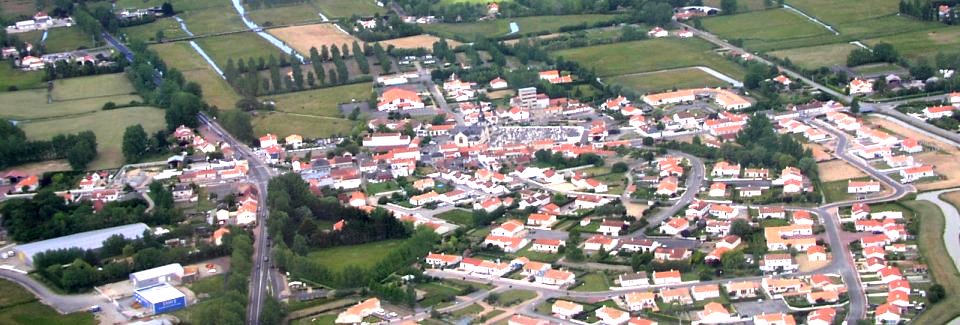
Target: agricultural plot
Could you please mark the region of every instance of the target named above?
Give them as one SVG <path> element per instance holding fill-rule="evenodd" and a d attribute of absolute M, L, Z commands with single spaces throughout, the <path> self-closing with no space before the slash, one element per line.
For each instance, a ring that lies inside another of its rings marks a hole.
<path fill-rule="evenodd" d="M 784 59 L 790 58 L 790 61 L 806 69 L 812 69 L 824 66 L 844 66 L 846 63 L 846 59 L 850 52 L 858 48 L 857 46 L 847 43 L 832 44 L 783 50 L 771 52 L 768 54 Z"/>
<path fill-rule="evenodd" d="M 706 66 L 737 79 L 742 79 L 745 73 L 742 67 L 714 52 L 711 44 L 697 38 L 686 39 L 668 38 L 662 38 L 569 49 L 555 52 L 555 56 L 561 56 L 566 59 L 575 61 L 589 68 L 595 69 L 599 75 L 605 77 L 688 67 L 699 66 Z"/>
<path fill-rule="evenodd" d="M 34 31 L 16 34 L 21 40 L 35 44 L 44 44 L 47 53 L 63 52 L 86 48 L 92 48 L 97 46 L 92 37 L 84 33 L 77 27 L 71 27 L 67 28 L 56 28 L 48 30 L 48 35 L 46 40 L 41 43 L 43 31 Z"/>
<path fill-rule="evenodd" d="M 419 48 L 432 49 L 433 44 L 441 40 L 440 38 L 432 35 L 424 34 L 388 40 L 378 42 L 385 48 L 392 46 L 403 49 L 414 49 Z M 452 40 L 447 40 L 448 45 L 452 48 L 462 45 L 462 43 Z"/>
<path fill-rule="evenodd" d="M 356 38 L 338 29 L 332 24 L 326 23 L 318 24 L 270 29 L 268 32 L 281 40 L 300 53 L 309 53 L 309 48 L 314 47 L 320 49 L 323 45 L 332 46 L 341 46 L 346 43 L 350 47 L 354 41 L 362 43 Z"/>
<path fill-rule="evenodd" d="M 100 110 L 105 102 L 111 101 L 118 104 L 124 104 L 134 101 L 141 101 L 140 96 L 132 95 L 133 89 L 123 74 L 114 74 L 55 81 L 54 88 L 48 102 L 48 94 L 46 88 L 0 93 L 0 117 L 17 120 L 26 120 L 52 118 L 94 112 Z M 31 109 L 23 109 L 27 106 Z"/>
<path fill-rule="evenodd" d="M 164 39 L 173 39 L 188 36 L 180 27 L 178 22 L 171 18 L 161 18 L 151 23 L 140 25 L 122 28 L 120 34 L 125 35 L 128 40 L 135 39 L 152 42 L 156 42 L 156 35 L 158 31 L 162 31 Z"/>
<path fill-rule="evenodd" d="M 0 17 L 8 21 L 8 22 L 16 20 L 18 16 L 31 16 L 36 13 L 37 9 L 36 1 L 30 0 L 0 0 Z"/>
<path fill-rule="evenodd" d="M 179 15 L 185 22 L 188 28 L 193 34 L 198 35 L 235 31 L 247 29 L 240 17 L 232 6 L 228 1 L 223 1 L 221 6 L 193 10 L 189 10 L 184 13 Z"/>
<path fill-rule="evenodd" d="M 154 50 L 164 59 L 168 66 L 175 68 L 182 72 L 187 80 L 199 83 L 202 87 L 205 101 L 211 105 L 216 106 L 221 109 L 232 109 L 240 98 L 225 80 L 222 79 L 194 49 L 190 47 L 187 43 L 180 42 L 178 43 L 169 43 L 153 45 L 150 48 Z"/>
<path fill-rule="evenodd" d="M 899 53 L 909 59 L 914 60 L 921 58 L 932 59 L 938 52 L 951 53 L 956 53 L 960 52 L 960 27 L 953 26 L 934 29 L 917 31 L 890 36 L 871 39 L 866 40 L 865 43 L 871 46 L 881 42 L 890 43 L 897 49 Z"/>
<path fill-rule="evenodd" d="M 728 86 L 729 84 L 706 73 L 698 69 L 692 68 L 683 68 L 683 69 L 618 76 L 610 78 L 610 81 L 632 88 L 641 93 L 654 93 L 679 88 L 716 87 L 721 87 Z"/>
<path fill-rule="evenodd" d="M 233 9 L 230 1 L 218 0 L 116 0 L 116 8 L 142 8 L 160 6 L 164 3 L 167 2 L 171 3 L 175 10 L 179 13 L 201 9 L 220 7 L 229 7 L 231 11 Z"/>
<path fill-rule="evenodd" d="M 797 13 L 784 9 L 776 9 L 726 16 L 720 16 L 702 20 L 706 30 L 726 39 L 742 39 L 745 46 L 752 49 L 765 50 L 777 49 L 781 46 L 780 42 L 794 41 L 800 39 L 819 38 L 828 37 L 835 38 L 833 33 L 824 27 L 814 23 Z"/>
<path fill-rule="evenodd" d="M 372 16 L 377 13 L 383 14 L 386 13 L 386 9 L 382 7 L 377 6 L 375 1 L 369 0 L 312 0 L 324 15 L 331 19 L 334 18 L 349 17 L 355 14 L 359 16 Z"/>
<path fill-rule="evenodd" d="M 199 46 L 212 58 L 221 69 L 225 68 L 229 59 L 237 60 L 251 58 L 267 58 L 272 55 L 278 58 L 283 54 L 278 48 L 261 37 L 252 32 L 245 32 L 219 36 L 202 38 L 196 41 Z"/>
<path fill-rule="evenodd" d="M 320 249 L 308 254 L 308 258 L 318 261 L 334 270 L 342 270 L 349 266 L 354 266 L 364 268 L 372 267 L 389 254 L 393 249 L 402 244 L 403 240 L 386 240 L 378 242 L 356 245 L 332 247 Z"/>
<path fill-rule="evenodd" d="M 860 20 L 869 20 L 879 17 L 893 15 L 897 13 L 899 0 L 873 0 L 869 1 L 847 0 L 788 0 L 787 4 L 836 28 L 842 25 L 854 22 Z"/>
<path fill-rule="evenodd" d="M 533 34 L 546 31 L 557 31 L 560 27 L 584 24 L 592 24 L 613 19 L 615 15 L 588 14 L 590 15 L 548 16 L 542 16 L 498 19 L 471 23 L 459 23 L 455 24 L 447 23 L 424 25 L 425 29 L 441 36 L 449 38 L 459 37 L 469 39 L 476 35 L 491 37 L 505 35 L 510 32 L 509 24 L 515 21 L 519 27 L 519 34 Z"/>
<path fill-rule="evenodd" d="M 87 167 L 93 170 L 118 167 L 123 164 L 122 146 L 124 129 L 129 126 L 138 124 L 142 125 L 149 135 L 165 127 L 164 110 L 152 107 L 131 107 L 67 117 L 24 123 L 20 124 L 30 139 L 49 139 L 57 134 L 68 133 L 75 133 L 90 130 L 96 134 L 98 146 L 98 157 Z"/>
<path fill-rule="evenodd" d="M 265 7 L 249 11 L 248 16 L 258 24 L 262 26 L 266 26 L 281 25 L 311 21 L 321 21 L 321 17 L 315 7 L 308 3 L 302 3 L 293 5 L 280 5 L 272 7 Z"/>
<path fill-rule="evenodd" d="M 370 83 L 359 83 L 355 84 L 290 93 L 273 96 L 267 96 L 260 99 L 266 100 L 269 99 L 275 101 L 276 110 L 282 112 L 315 116 L 337 117 L 341 117 L 341 113 L 338 108 L 338 105 L 343 102 L 349 102 L 353 99 L 362 100 L 369 98 L 373 90 Z"/>
<path fill-rule="evenodd" d="M 43 85 L 43 79 L 44 73 L 41 71 L 24 71 L 14 68 L 9 64 L 0 64 L 0 92 L 7 91 L 13 87 L 17 89 L 26 89 L 44 86 Z"/>
<path fill-rule="evenodd" d="M 738 0 L 738 12 L 744 12 L 762 10 L 766 9 L 766 0 Z M 704 6 L 708 6 L 716 8 L 721 8 L 721 0 L 704 0 L 703 3 Z"/>
<path fill-rule="evenodd" d="M 253 122 L 255 134 L 262 134 L 271 133 L 285 136 L 291 134 L 299 134 L 305 137 L 312 138 L 323 138 L 332 136 L 349 134 L 353 129 L 357 122 L 346 119 L 329 117 L 302 115 L 298 115 L 280 112 L 269 112 L 258 116 L 254 118 Z"/>

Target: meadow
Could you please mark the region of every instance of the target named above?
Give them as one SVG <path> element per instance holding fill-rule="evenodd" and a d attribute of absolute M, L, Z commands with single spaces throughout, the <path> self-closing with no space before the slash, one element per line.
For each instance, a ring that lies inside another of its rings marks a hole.
<path fill-rule="evenodd" d="M 14 68 L 8 64 L 0 64 L 0 92 L 8 91 L 10 87 L 14 87 L 17 89 L 26 89 L 44 86 L 43 85 L 43 81 L 44 73 L 40 71 L 24 71 Z"/>
<path fill-rule="evenodd" d="M 608 79 L 612 82 L 617 83 L 634 89 L 640 93 L 654 93 L 668 90 L 684 88 L 715 87 L 722 87 L 729 86 L 729 84 L 710 75 L 698 69 L 692 68 L 687 69 L 682 69 L 631 75 L 614 76 Z"/>
<path fill-rule="evenodd" d="M 248 12 L 249 17 L 258 24 L 262 26 L 282 25 L 287 24 L 311 21 L 321 21 L 321 17 L 314 5 L 307 3 L 299 3 L 301 4 L 281 5 L 270 7 L 257 8 Z"/>
<path fill-rule="evenodd" d="M 476 35 L 491 37 L 506 35 L 510 31 L 509 24 L 515 21 L 519 26 L 519 34 L 533 34 L 541 32 L 556 32 L 560 27 L 576 25 L 584 23 L 590 24 L 613 19 L 616 15 L 585 14 L 585 15 L 551 16 L 536 16 L 530 17 L 508 18 L 469 23 L 442 23 L 425 25 L 424 29 L 442 37 L 451 38 L 458 37 L 466 39 L 470 39 Z"/>
<path fill-rule="evenodd" d="M 355 14 L 361 16 L 372 16 L 377 13 L 383 14 L 386 13 L 386 8 L 377 6 L 374 1 L 370 0 L 312 0 L 324 15 L 331 19 L 341 17 L 349 17 Z"/>
<path fill-rule="evenodd" d="M 337 271 L 342 270 L 349 266 L 353 266 L 363 268 L 369 268 L 374 266 L 390 253 L 394 249 L 402 244 L 403 240 L 387 240 L 383 241 L 357 245 L 343 246 L 333 247 L 320 249 L 309 253 L 307 258 L 322 262 L 323 265 L 327 265 L 333 271 Z"/>
<path fill-rule="evenodd" d="M 63 28 L 55 28 L 48 30 L 48 34 L 47 38 L 43 43 L 47 53 L 51 53 L 71 51 L 83 48 L 92 48 L 97 46 L 92 37 L 83 32 L 77 27 L 65 27 Z M 33 31 L 29 32 L 16 34 L 21 40 L 35 44 L 40 44 L 41 42 L 43 31 Z"/>
<path fill-rule="evenodd" d="M 253 118 L 254 134 L 262 134 L 271 133 L 285 136 L 291 134 L 298 134 L 308 138 L 324 138 L 336 135 L 345 135 L 350 133 L 354 128 L 357 122 L 346 119 L 329 117 L 290 114 L 282 112 L 265 112 Z"/>
<path fill-rule="evenodd" d="M 182 72 L 187 80 L 199 83 L 202 87 L 205 101 L 211 105 L 216 106 L 221 109 L 233 109 L 236 103 L 240 98 L 228 83 L 220 77 L 196 51 L 186 43 L 183 42 L 152 45 L 151 49 L 156 50 L 164 60 L 168 66 L 173 67 Z"/>
<path fill-rule="evenodd" d="M 0 280 L 0 290 L 3 294 L 0 298 L 0 324 L 21 325 L 40 325 L 73 324 L 81 325 L 90 324 L 96 324 L 93 314 L 85 312 L 77 312 L 65 315 L 61 315 L 52 308 L 39 302 L 34 295 L 20 286 L 12 282 L 4 280 Z"/>
<path fill-rule="evenodd" d="M 157 31 L 162 31 L 164 35 L 164 39 L 170 39 L 184 37 L 188 36 L 180 27 L 178 22 L 171 18 L 161 18 L 151 23 L 140 25 L 122 28 L 120 33 L 125 34 L 128 40 L 136 39 L 151 42 L 158 41 L 155 39 Z"/>
<path fill-rule="evenodd" d="M 123 74 L 99 75 L 98 76 L 57 80 L 48 102 L 48 94 L 46 88 L 0 93 L 0 117 L 9 119 L 22 120 L 42 119 L 60 117 L 99 111 L 106 102 L 111 101 L 118 104 L 124 104 L 134 101 L 141 101 L 140 97 L 133 94 L 133 89 Z M 23 109 L 28 106 L 32 109 Z"/>
<path fill-rule="evenodd" d="M 738 79 L 742 78 L 745 73 L 742 67 L 714 52 L 711 44 L 697 38 L 682 39 L 672 38 L 654 39 L 617 43 L 563 50 L 553 53 L 557 56 L 561 56 L 568 60 L 576 61 L 586 67 L 595 69 L 598 74 L 605 77 L 643 72 L 647 72 L 696 66 L 707 66 Z"/>
<path fill-rule="evenodd" d="M 258 35 L 252 32 L 245 32 L 212 37 L 207 37 L 196 40 L 197 44 L 212 58 L 221 69 L 225 69 L 228 60 L 232 59 L 236 60 L 241 59 L 254 58 L 255 60 L 261 57 L 265 59 L 272 55 L 278 58 L 284 54 L 276 47 Z"/>
<path fill-rule="evenodd" d="M 832 32 L 821 26 L 810 21 L 799 14 L 785 9 L 774 9 L 727 16 L 718 16 L 703 20 L 703 25 L 705 29 L 725 39 L 742 39 L 745 46 L 754 49 L 767 50 L 776 48 L 776 43 L 788 40 L 805 39 L 814 37 L 833 36 Z"/>
<path fill-rule="evenodd" d="M 859 47 L 848 43 L 838 43 L 809 47 L 798 48 L 769 52 L 770 55 L 784 59 L 789 58 L 791 62 L 809 70 L 823 66 L 832 66 L 836 65 L 843 66 L 846 64 L 846 59 L 849 53 Z"/>
<path fill-rule="evenodd" d="M 956 53 L 960 52 L 960 27 L 956 26 L 949 26 L 936 29 L 916 31 L 890 36 L 865 40 L 866 45 L 873 46 L 881 42 L 890 43 L 897 49 L 900 54 L 909 59 L 914 60 L 922 58 L 933 59 L 937 52 L 952 53 Z"/>
<path fill-rule="evenodd" d="M 338 107 L 340 103 L 348 102 L 352 99 L 365 100 L 370 97 L 373 90 L 370 83 L 359 83 L 355 84 L 319 89 L 303 91 L 263 97 L 261 99 L 265 100 L 269 99 L 276 102 L 276 110 L 282 112 L 317 116 L 338 117 L 342 117 Z"/>

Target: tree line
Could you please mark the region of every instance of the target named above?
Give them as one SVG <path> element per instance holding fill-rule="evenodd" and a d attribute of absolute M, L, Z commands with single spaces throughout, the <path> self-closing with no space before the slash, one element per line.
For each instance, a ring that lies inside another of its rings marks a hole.
<path fill-rule="evenodd" d="M 90 131 L 86 131 L 75 134 L 59 134 L 48 140 L 29 140 L 23 130 L 8 120 L 0 119 L 0 169 L 25 163 L 57 159 L 66 159 L 73 170 L 85 170 L 87 165 L 97 157 L 97 144 L 96 135 Z"/>
<path fill-rule="evenodd" d="M 366 42 L 375 42 L 402 37 L 413 36 L 423 34 L 423 29 L 419 25 L 404 23 L 400 17 L 392 13 L 385 17 L 381 16 L 377 12 L 373 17 L 377 24 L 375 28 L 365 28 L 357 22 L 363 18 L 353 14 L 349 20 L 342 20 L 338 23 L 347 30 L 354 30 L 353 35 Z"/>
<path fill-rule="evenodd" d="M 129 45 L 129 49 L 135 54 L 134 59 L 127 71 L 127 75 L 139 95 L 148 103 L 164 109 L 167 130 L 173 130 L 182 124 L 191 127 L 198 127 L 197 115 L 202 111 L 216 112 L 218 108 L 210 106 L 202 100 L 203 92 L 201 86 L 195 82 L 187 82 L 182 73 L 176 69 L 168 67 L 156 52 L 148 48 L 146 43 L 140 40 L 132 40 Z"/>

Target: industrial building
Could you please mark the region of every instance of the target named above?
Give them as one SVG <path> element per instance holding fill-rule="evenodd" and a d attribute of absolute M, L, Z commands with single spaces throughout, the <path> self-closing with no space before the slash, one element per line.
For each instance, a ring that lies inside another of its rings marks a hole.
<path fill-rule="evenodd" d="M 146 224 L 142 223 L 132 224 L 79 233 L 16 246 L 14 249 L 19 259 L 28 266 L 32 266 L 33 258 L 37 253 L 54 250 L 77 248 L 85 250 L 93 250 L 101 248 L 105 240 L 114 235 L 120 235 L 127 239 L 133 239 L 140 238 L 144 232 L 150 229 Z"/>
<path fill-rule="evenodd" d="M 136 289 L 151 287 L 160 284 L 167 284 L 173 281 L 180 281 L 184 274 L 184 268 L 178 263 L 174 263 L 154 268 L 133 273 L 128 276 Z"/>
<path fill-rule="evenodd" d="M 173 286 L 165 283 L 142 289 L 139 289 L 134 292 L 134 299 L 146 309 L 150 311 L 154 314 L 158 314 L 178 310 L 186 307 L 187 303 L 185 295 Z"/>

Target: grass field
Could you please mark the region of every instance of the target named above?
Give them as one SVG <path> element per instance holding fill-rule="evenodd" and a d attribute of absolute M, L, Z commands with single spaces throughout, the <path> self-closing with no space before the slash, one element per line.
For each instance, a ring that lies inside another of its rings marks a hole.
<path fill-rule="evenodd" d="M 729 84 L 710 75 L 698 69 L 692 68 L 684 68 L 684 69 L 629 75 L 618 76 L 610 78 L 610 81 L 630 87 L 641 93 L 655 93 L 676 88 L 719 87 L 728 86 Z"/>
<path fill-rule="evenodd" d="M 281 135 L 298 134 L 310 138 L 324 138 L 336 135 L 348 135 L 357 123 L 346 119 L 327 117 L 316 117 L 301 115 L 294 115 L 281 112 L 271 112 L 260 115 L 253 120 L 255 134 L 262 134 L 271 133 Z"/>
<path fill-rule="evenodd" d="M 135 90 L 124 73 L 101 75 L 78 78 L 60 79 L 55 81 L 52 94 L 55 101 L 91 98 L 106 97 L 123 94 L 134 94 Z"/>
<path fill-rule="evenodd" d="M 36 2 L 33 0 L 0 0 L 0 17 L 8 20 L 15 21 L 15 18 L 20 15 L 31 16 L 36 13 Z"/>
<path fill-rule="evenodd" d="M 25 289 L 14 283 L 4 280 L 0 280 L 0 290 L 3 294 L 0 297 L 0 324 L 21 325 L 38 325 L 71 324 L 83 325 L 86 324 L 96 324 L 93 314 L 83 312 L 79 312 L 66 315 L 61 315 L 50 307 L 38 302 L 36 297 Z"/>
<path fill-rule="evenodd" d="M 123 74 L 112 74 L 55 81 L 52 102 L 48 103 L 46 89 L 37 89 L 0 93 L 0 117 L 17 120 L 40 119 L 51 118 L 99 111 L 105 102 L 112 101 L 118 104 L 141 100 L 139 96 L 130 95 L 132 88 Z M 101 83 L 110 87 L 96 87 Z M 31 109 L 23 109 L 27 106 Z"/>
<path fill-rule="evenodd" d="M 474 226 L 473 213 L 469 211 L 456 209 L 445 212 L 436 215 L 436 217 L 447 221 L 454 224 L 468 226 Z"/>
<path fill-rule="evenodd" d="M 216 106 L 221 109 L 233 109 L 236 103 L 240 98 L 227 82 L 220 77 L 202 58 L 198 53 L 186 43 L 180 42 L 178 43 L 169 43 L 153 45 L 150 48 L 158 52 L 168 66 L 176 68 L 182 72 L 187 80 L 199 83 L 202 87 L 204 100 L 210 104 Z"/>
<path fill-rule="evenodd" d="M 161 6 L 164 2 L 168 2 L 172 4 L 175 10 L 179 13 L 201 9 L 220 7 L 229 7 L 230 10 L 233 10 L 232 6 L 229 1 L 217 0 L 116 0 L 116 4 L 117 8 L 142 8 L 156 6 Z"/>
<path fill-rule="evenodd" d="M 742 39 L 747 48 L 765 50 L 776 49 L 777 41 L 815 37 L 830 36 L 834 35 L 830 31 L 823 27 L 810 21 L 797 13 L 784 9 L 774 9 L 727 16 L 719 16 L 703 20 L 704 27 L 711 32 L 725 39 Z"/>
<path fill-rule="evenodd" d="M 898 10 L 898 0 L 871 0 L 867 1 L 863 0 L 787 0 L 787 4 L 809 15 L 813 16 L 826 23 L 835 27 L 860 20 L 868 20 L 883 16 L 894 15 Z"/>
<path fill-rule="evenodd" d="M 322 262 L 333 270 L 341 270 L 349 266 L 355 266 L 363 268 L 373 267 L 391 251 L 398 246 L 402 244 L 403 240 L 386 240 L 383 241 L 358 245 L 342 246 L 321 249 L 308 254 L 309 258 Z"/>
<path fill-rule="evenodd" d="M 240 30 L 247 29 L 240 17 L 232 6 L 229 1 L 222 1 L 222 5 L 201 9 L 188 10 L 184 13 L 179 15 L 185 22 L 188 28 L 193 34 L 198 35 Z"/>
<path fill-rule="evenodd" d="M 30 139 L 49 139 L 55 135 L 63 133 L 77 133 L 82 131 L 91 130 L 96 134 L 98 147 L 98 157 L 87 167 L 92 170 L 118 167 L 123 164 L 122 145 L 123 133 L 126 127 L 137 124 L 141 124 L 149 135 L 164 128 L 165 124 L 164 113 L 162 109 L 150 107 L 132 107 L 98 112 L 62 118 L 49 119 L 35 122 L 23 123 L 22 127 Z"/>
<path fill-rule="evenodd" d="M 67 27 L 63 28 L 54 28 L 49 30 L 47 38 L 44 44 L 47 53 L 63 52 L 76 50 L 82 48 L 91 48 L 97 45 L 90 36 L 84 33 L 77 27 Z M 42 37 L 43 31 L 33 31 L 29 32 L 16 34 L 21 40 L 35 44 L 40 44 Z"/>
<path fill-rule="evenodd" d="M 809 70 L 823 66 L 833 66 L 837 65 L 842 66 L 846 66 L 846 59 L 849 53 L 859 47 L 848 43 L 837 43 L 824 45 L 783 50 L 771 52 L 768 54 L 783 59 L 789 58 L 791 62 Z"/>
<path fill-rule="evenodd" d="M 368 99 L 373 90 L 370 83 L 359 83 L 355 84 L 334 87 L 283 94 L 275 96 L 267 96 L 260 98 L 265 100 L 270 99 L 276 101 L 276 110 L 283 112 L 316 116 L 342 117 L 337 105 L 343 102 L 349 102 L 353 99 L 362 100 Z"/>
<path fill-rule="evenodd" d="M 361 44 L 358 39 L 341 31 L 331 24 L 314 24 L 310 25 L 296 26 L 272 29 L 267 31 L 281 40 L 300 53 L 309 53 L 309 49 L 312 47 L 319 49 L 324 45 L 331 46 L 341 46 L 346 43 L 349 48 L 355 40 Z"/>
<path fill-rule="evenodd" d="M 377 13 L 382 14 L 386 12 L 385 8 L 377 6 L 374 1 L 370 0 L 313 0 L 321 10 L 321 12 L 329 18 L 344 17 L 349 17 L 355 14 L 361 16 L 371 16 Z"/>
<path fill-rule="evenodd" d="M 707 66 L 738 79 L 742 79 L 745 74 L 744 70 L 738 65 L 713 52 L 711 44 L 696 38 L 687 39 L 667 38 L 618 43 L 564 50 L 553 53 L 566 59 L 575 61 L 589 68 L 594 68 L 600 76 L 610 76 L 688 67 L 695 66 Z"/>
<path fill-rule="evenodd" d="M 156 41 L 155 38 L 157 31 L 163 31 L 164 39 L 169 39 L 182 37 L 186 37 L 187 35 L 180 27 L 178 23 L 172 18 L 161 18 L 152 23 L 128 27 L 121 28 L 121 33 L 126 34 L 128 40 L 137 39 L 147 41 Z"/>
<path fill-rule="evenodd" d="M 393 39 L 380 42 L 383 47 L 386 48 L 391 45 L 397 48 L 406 49 L 413 49 L 417 48 L 432 49 L 433 44 L 441 40 L 440 38 L 432 35 L 424 34 L 412 36 Z M 447 40 L 448 45 L 452 48 L 462 45 L 462 43 L 452 40 Z"/>
<path fill-rule="evenodd" d="M 573 291 L 593 292 L 604 291 L 609 290 L 610 284 L 607 278 L 603 274 L 599 273 L 590 273 L 582 276 L 583 283 L 577 287 L 573 288 Z"/>
<path fill-rule="evenodd" d="M 519 304 L 534 298 L 537 296 L 537 293 L 533 291 L 514 289 L 499 293 L 495 305 L 507 307 Z"/>
<path fill-rule="evenodd" d="M 907 58 L 913 60 L 920 58 L 933 59 L 937 52 L 952 53 L 956 53 L 960 52 L 960 27 L 956 26 L 952 26 L 935 29 L 917 31 L 890 36 L 871 39 L 865 41 L 869 46 L 873 46 L 881 42 L 891 43 L 898 51 L 902 55 Z"/>
<path fill-rule="evenodd" d="M 11 86 L 15 87 L 20 90 L 44 86 L 43 81 L 44 72 L 40 71 L 28 71 L 30 72 L 15 69 L 8 64 L 0 64 L 0 92 L 8 91 Z"/>
<path fill-rule="evenodd" d="M 738 12 L 743 12 L 761 10 L 766 9 L 766 5 L 765 0 L 738 0 Z M 721 0 L 704 0 L 703 3 L 704 6 L 708 6 L 716 8 L 720 8 L 722 6 L 720 4 Z"/>
<path fill-rule="evenodd" d="M 316 8 L 312 5 L 308 3 L 300 3 L 302 4 L 283 5 L 279 5 L 271 7 L 265 7 L 249 11 L 248 14 L 253 21 L 262 26 L 267 26 L 296 23 L 310 21 L 320 21 L 321 19 Z"/>
<path fill-rule="evenodd" d="M 456 319 L 459 319 L 468 316 L 478 315 L 480 313 L 484 310 L 481 306 L 474 303 L 463 308 L 457 310 L 450 313 L 450 315 Z"/>
<path fill-rule="evenodd" d="M 939 303 L 929 307 L 911 322 L 915 324 L 946 324 L 951 320 L 960 316 L 960 275 L 943 242 L 943 230 L 945 226 L 945 221 L 942 213 L 936 205 L 926 201 L 905 201 L 904 204 L 914 210 L 920 217 L 920 230 L 918 243 L 923 257 L 934 279 L 946 289 L 946 298 Z M 960 208 L 960 198 L 954 192 L 940 196 L 955 206 Z"/>
<path fill-rule="evenodd" d="M 284 54 L 276 47 L 261 37 L 251 32 L 240 33 L 204 38 L 197 40 L 198 45 L 212 58 L 221 69 L 225 68 L 228 60 L 232 58 L 235 61 L 239 59 L 255 58 L 256 59 L 262 57 L 266 59 L 272 55 L 278 58 Z"/>
<path fill-rule="evenodd" d="M 556 31 L 561 27 L 585 23 L 590 24 L 613 19 L 615 15 L 588 14 L 590 15 L 548 16 L 538 16 L 490 20 L 481 22 L 453 24 L 449 23 L 431 24 L 424 26 L 425 30 L 432 32 L 440 36 L 450 38 L 457 36 L 471 40 L 476 34 L 490 37 L 506 35 L 510 31 L 509 24 L 515 21 L 519 26 L 519 34 L 530 34 L 548 31 Z"/>

